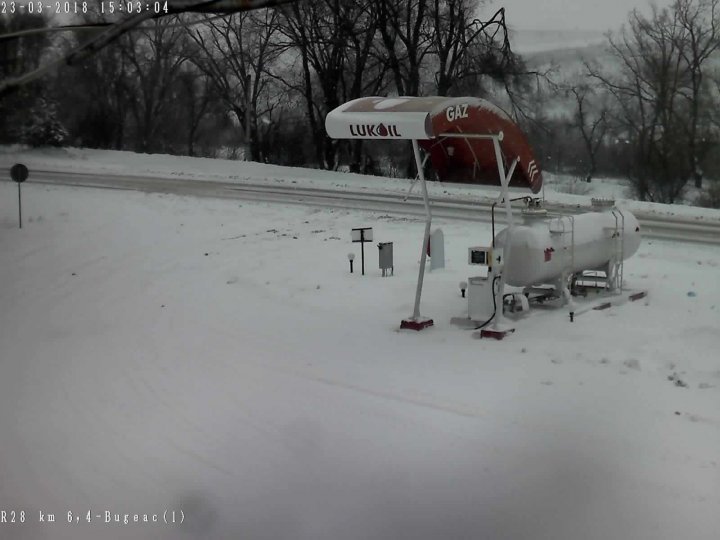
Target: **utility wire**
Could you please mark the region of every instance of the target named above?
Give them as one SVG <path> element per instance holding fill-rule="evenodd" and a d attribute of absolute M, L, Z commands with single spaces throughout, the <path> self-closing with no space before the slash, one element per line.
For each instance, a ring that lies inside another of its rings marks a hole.
<path fill-rule="evenodd" d="M 91 38 L 62 57 L 21 76 L 0 81 L 0 97 L 7 92 L 26 84 L 65 64 L 72 65 L 101 49 L 125 33 L 137 27 L 142 23 L 150 19 L 187 12 L 219 12 L 228 13 L 250 10 L 298 0 L 177 0 L 167 15 L 148 11 L 136 14 L 124 20 L 107 26 L 97 35 Z"/>
<path fill-rule="evenodd" d="M 69 31 L 106 28 L 117 23 L 109 22 L 99 22 L 97 23 L 88 24 L 66 25 L 54 27 L 28 29 L 4 34 L 0 34 L 0 41 L 32 35 L 47 33 L 55 33 Z M 188 27 L 203 23 L 208 22 L 227 16 L 227 14 L 223 14 L 192 21 L 169 25 L 163 28 L 173 28 Z M 133 28 L 128 29 L 128 32 L 139 30 L 144 30 L 151 29 L 151 26 L 138 26 Z"/>

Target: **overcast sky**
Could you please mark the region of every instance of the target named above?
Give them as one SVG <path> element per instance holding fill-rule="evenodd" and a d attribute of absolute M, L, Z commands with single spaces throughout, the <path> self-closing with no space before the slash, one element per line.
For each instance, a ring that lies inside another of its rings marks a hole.
<path fill-rule="evenodd" d="M 491 7 L 482 9 L 482 14 L 504 6 L 506 11 L 506 21 L 508 25 L 516 29 L 529 30 L 608 30 L 617 30 L 627 19 L 627 15 L 632 9 L 636 8 L 645 13 L 650 13 L 650 0 L 492 0 Z M 669 5 L 672 0 L 655 0 L 656 4 L 661 7 Z"/>

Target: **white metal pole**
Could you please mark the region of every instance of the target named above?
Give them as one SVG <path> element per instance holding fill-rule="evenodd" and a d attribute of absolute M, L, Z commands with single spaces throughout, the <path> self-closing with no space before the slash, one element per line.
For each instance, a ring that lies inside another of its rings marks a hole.
<path fill-rule="evenodd" d="M 505 204 L 507 224 L 507 230 L 503 252 L 504 262 L 503 267 L 510 258 L 512 231 L 513 231 L 513 221 L 512 212 L 509 194 L 509 182 L 518 161 L 513 162 L 508 175 L 506 177 L 502 153 L 500 146 L 500 137 L 493 137 L 493 142 L 501 185 L 501 196 L 503 197 Z M 499 285 L 499 289 L 496 296 L 496 316 L 493 324 L 496 330 L 503 320 L 503 299 L 505 280 L 505 270 L 503 269 L 500 279 Z M 496 294 L 494 290 L 492 294 Z"/>
<path fill-rule="evenodd" d="M 420 157 L 419 148 L 417 140 L 413 139 L 412 142 L 415 160 L 418 170 L 418 174 L 421 181 L 423 197 L 426 213 L 426 221 L 424 237 L 422 248 L 420 266 L 413 315 L 413 319 L 417 320 L 420 316 L 420 302 L 426 262 L 427 254 L 427 249 L 429 241 L 432 215 L 429 200 L 426 183 L 423 170 L 423 163 Z"/>

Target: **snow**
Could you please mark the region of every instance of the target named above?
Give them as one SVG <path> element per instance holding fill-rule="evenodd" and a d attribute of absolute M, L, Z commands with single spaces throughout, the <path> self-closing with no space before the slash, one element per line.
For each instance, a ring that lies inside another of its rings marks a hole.
<path fill-rule="evenodd" d="M 466 248 L 489 241 L 487 224 L 435 221 L 445 232 L 446 269 L 427 273 L 421 311 L 437 324 L 424 332 L 397 331 L 401 319 L 411 314 L 423 223 L 411 218 L 374 213 L 28 184 L 23 187 L 25 227 L 17 229 L 16 186 L 0 181 L 0 510 L 26 510 L 27 524 L 0 524 L 0 538 L 314 539 L 477 538 L 548 539 L 717 539 L 720 533 L 720 369 L 715 352 L 720 344 L 720 248 L 647 240 L 624 268 L 628 287 L 649 290 L 650 298 L 603 311 L 589 311 L 570 324 L 564 310 L 538 310 L 516 323 L 516 333 L 502 342 L 479 340 L 448 322 L 467 309 L 457 284 L 476 272 L 466 264 Z M 373 226 L 375 242 L 394 241 L 395 276 L 380 278 L 375 244 L 366 245 L 366 276 L 359 275 L 359 246 L 350 242 L 351 227 Z M 184 513 L 184 524 L 132 524 L 132 514 L 162 514 L 166 510 Z M 131 514 L 129 525 L 103 523 L 104 512 Z M 39 511 L 56 513 L 56 523 L 39 523 Z M 347 252 L 356 252 L 355 274 L 349 274 Z M 83 517 L 67 525 L 67 512 Z M 85 513 L 102 516 L 85 524 Z M 133 166 L 147 167 L 140 156 Z"/>
<path fill-rule="evenodd" d="M 46 170 L 92 174 L 117 174 L 127 176 L 146 176 L 234 182 L 239 183 L 291 184 L 298 187 L 332 188 L 338 190 L 363 190 L 407 194 L 411 184 L 409 179 L 378 177 L 347 173 L 229 160 L 135 153 L 131 152 L 74 148 L 29 150 L 19 146 L 0 146 L 0 169 L 7 168 L 18 162 L 26 164 L 30 170 L 31 178 L 33 170 Z M 631 200 L 628 182 L 618 179 L 597 178 L 589 184 L 575 177 L 544 172 L 545 197 L 548 202 L 572 205 L 589 206 L 591 197 L 615 197 L 623 208 L 646 215 L 671 216 L 704 220 L 720 221 L 720 210 L 701 208 L 685 205 L 668 205 Z M 484 201 L 495 200 L 499 193 L 499 187 L 474 185 L 428 182 L 429 196 Z M 517 195 L 528 195 L 527 189 L 516 189 Z"/>

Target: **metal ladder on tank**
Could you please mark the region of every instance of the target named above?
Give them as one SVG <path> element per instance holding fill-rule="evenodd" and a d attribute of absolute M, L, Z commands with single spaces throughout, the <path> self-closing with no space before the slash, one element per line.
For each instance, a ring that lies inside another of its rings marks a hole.
<path fill-rule="evenodd" d="M 612 290 L 622 293 L 624 278 L 624 235 L 625 225 L 624 214 L 619 210 L 613 208 L 612 213 L 615 220 L 615 228 L 613 233 L 614 247 L 614 257 L 611 262 L 612 266 L 613 279 Z"/>
<path fill-rule="evenodd" d="M 566 268 L 569 268 L 567 275 L 562 278 L 567 289 L 568 299 L 568 303 L 571 310 L 574 309 L 572 297 L 570 290 L 572 286 L 570 282 L 569 282 L 574 274 L 575 270 L 575 260 L 574 256 L 575 248 L 575 229 L 574 216 L 567 216 L 567 218 L 570 223 L 570 240 L 569 259 L 570 257 L 569 265 L 566 265 Z"/>
<path fill-rule="evenodd" d="M 551 227 L 551 234 L 560 234 L 563 240 L 563 265 L 564 269 L 561 275 L 560 282 L 563 288 L 562 293 L 567 303 L 572 305 L 572 297 L 570 293 L 570 280 L 574 273 L 575 263 L 574 255 L 575 243 L 574 216 L 565 216 L 556 219 L 556 222 L 562 226 L 554 229 L 553 231 Z M 570 243 L 568 247 L 566 238 L 568 233 L 570 234 Z M 569 231 L 566 227 L 566 218 L 570 225 Z"/>

